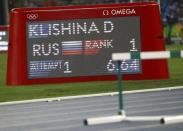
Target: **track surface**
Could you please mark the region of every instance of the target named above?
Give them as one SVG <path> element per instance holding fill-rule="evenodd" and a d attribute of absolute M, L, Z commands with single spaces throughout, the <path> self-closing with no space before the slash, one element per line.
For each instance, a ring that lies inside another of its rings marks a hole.
<path fill-rule="evenodd" d="M 117 96 L 100 96 L 102 97 L 84 98 L 69 100 L 58 101 L 48 102 L 41 102 L 25 104 L 8 105 L 4 105 L 0 106 L 0 131 L 183 131 L 183 123 L 178 124 L 164 125 L 160 124 L 158 121 L 150 122 L 123 122 L 108 124 L 89 126 L 83 126 L 83 119 L 90 117 L 98 117 L 105 116 L 116 115 L 118 110 L 118 105 Z M 141 116 L 152 115 L 183 115 L 183 89 L 176 89 L 178 90 L 165 91 L 161 91 L 141 93 L 127 94 L 124 95 L 124 103 L 125 109 L 127 116 L 136 116 L 143 115 Z"/>

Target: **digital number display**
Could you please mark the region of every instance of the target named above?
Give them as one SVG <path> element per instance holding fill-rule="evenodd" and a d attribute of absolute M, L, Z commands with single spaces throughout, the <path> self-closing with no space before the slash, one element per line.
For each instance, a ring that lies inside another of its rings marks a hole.
<path fill-rule="evenodd" d="M 117 66 L 116 62 L 112 61 L 111 58 L 112 53 L 123 52 L 136 51 L 140 51 L 140 45 L 141 41 L 140 32 L 140 17 L 136 16 L 131 17 L 120 17 L 106 18 L 84 19 L 63 20 L 51 21 L 35 21 L 27 22 L 27 37 L 28 77 L 29 79 L 38 78 L 44 78 L 67 77 L 88 76 L 109 75 L 116 74 L 117 70 Z M 137 73 L 141 73 L 141 64 L 139 60 L 136 59 L 132 60 L 123 60 L 121 65 L 122 67 L 122 72 L 130 74 Z"/>
<path fill-rule="evenodd" d="M 0 31 L 0 51 L 7 51 L 8 49 L 8 32 L 6 31 Z"/>

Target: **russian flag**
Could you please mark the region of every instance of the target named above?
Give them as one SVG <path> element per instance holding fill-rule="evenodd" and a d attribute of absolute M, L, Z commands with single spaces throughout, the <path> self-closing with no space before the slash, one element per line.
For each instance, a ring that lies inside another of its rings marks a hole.
<path fill-rule="evenodd" d="M 63 42 L 62 43 L 62 51 L 63 55 L 81 55 L 83 51 L 82 41 L 65 41 Z"/>

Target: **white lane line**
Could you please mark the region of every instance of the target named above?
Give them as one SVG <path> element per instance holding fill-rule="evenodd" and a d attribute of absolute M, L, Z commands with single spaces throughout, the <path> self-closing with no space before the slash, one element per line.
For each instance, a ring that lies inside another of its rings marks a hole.
<path fill-rule="evenodd" d="M 21 115 L 26 114 L 39 113 L 39 112 L 42 113 L 42 112 L 49 113 L 49 111 L 51 112 L 55 111 L 55 112 L 64 110 L 69 108 L 74 110 L 82 108 L 90 108 L 94 107 L 98 108 L 100 107 L 109 105 L 109 106 L 113 105 L 116 106 L 113 104 L 117 104 L 117 99 L 112 101 L 105 101 L 105 99 L 101 100 L 100 98 L 100 102 L 102 103 L 97 103 L 97 104 L 95 103 L 99 101 L 92 101 L 92 105 L 89 101 L 87 104 L 82 103 L 83 105 L 78 105 L 78 104 L 76 105 L 74 104 L 70 107 L 67 106 L 67 108 L 64 104 L 60 103 L 59 104 L 57 107 L 53 106 L 51 107 L 53 108 L 41 108 L 41 109 L 37 107 L 33 108 L 35 107 L 29 108 L 31 112 L 27 112 L 29 111 L 28 109 L 24 109 L 24 108 L 20 110 L 15 109 L 17 108 L 10 109 L 13 111 L 8 110 L 8 113 L 6 109 L 5 112 L 1 111 L 2 112 L 3 112 L 2 116 L 7 116 L 11 115 L 12 116 L 13 114 L 18 115 L 19 112 Z M 135 103 L 135 107 L 138 106 L 142 105 L 140 104 L 137 105 L 136 103 L 142 102 L 147 103 L 147 102 L 151 103 L 157 101 L 163 101 L 161 100 L 169 101 L 167 100 L 173 101 L 175 99 L 183 99 L 183 96 L 171 95 L 172 96 L 163 97 L 163 94 L 162 97 L 160 97 L 154 96 L 153 98 L 143 99 L 139 99 L 139 100 L 137 99 L 138 97 L 134 100 L 128 101 L 130 100 L 125 100 L 125 102 L 128 108 L 128 105 Z M 132 107 L 134 107 L 133 105 Z"/>
<path fill-rule="evenodd" d="M 148 103 L 146 102 L 150 103 L 158 101 L 158 102 L 161 101 L 165 101 L 165 102 L 169 100 L 172 101 L 176 101 L 174 100 L 175 98 L 177 102 L 177 99 L 183 99 L 183 96 L 179 97 L 181 96 L 171 96 L 169 97 L 158 97 L 147 99 L 143 99 L 131 101 L 126 101 L 127 107 L 129 104 L 133 104 L 133 102 L 135 106 L 139 106 L 136 104 L 139 104 L 139 102 L 144 103 Z"/>
<path fill-rule="evenodd" d="M 107 103 L 103 103 L 99 105 L 90 105 L 80 106 L 76 106 L 72 108 L 69 109 L 66 107 L 58 109 L 57 107 L 57 109 L 43 110 L 36 110 L 29 112 L 22 111 L 18 112 L 17 111 L 11 112 L 7 112 L 7 114 L 3 113 L 4 114 L 0 114 L 1 118 L 0 121 L 4 119 L 1 117 L 4 117 L 5 119 L 9 119 L 9 117 L 14 117 L 18 116 L 17 117 L 25 115 L 28 116 L 36 115 L 39 114 L 39 116 L 42 112 L 42 114 L 44 113 L 43 117 L 46 113 L 47 116 L 47 114 L 51 114 L 56 113 L 56 114 L 62 112 L 72 112 L 70 113 L 74 112 L 72 110 L 78 111 L 79 110 L 83 110 L 84 107 L 86 111 L 87 109 L 85 108 L 91 109 L 95 108 L 95 109 L 99 108 L 97 109 L 101 108 L 100 109 L 103 107 L 104 108 L 112 107 L 111 106 L 116 108 L 117 110 L 117 103 L 113 103 L 109 104 Z M 47 111 L 51 111 L 52 112 L 47 112 Z"/>
<path fill-rule="evenodd" d="M 62 116 L 66 116 L 64 115 L 68 116 L 73 115 L 71 116 L 85 113 L 91 113 L 100 112 L 104 112 L 106 111 L 110 113 L 110 112 L 114 112 L 115 113 L 117 109 L 117 107 L 110 107 L 108 108 L 99 109 L 85 110 L 84 111 L 78 110 L 74 110 L 69 112 L 65 112 L 61 113 L 59 112 L 52 114 L 45 113 L 43 114 L 31 115 L 30 114 L 29 119 L 32 119 L 47 117 L 47 118 L 57 116 L 59 115 L 60 117 Z M 17 117 L 8 118 L 6 119 L 13 120 L 13 118 L 15 118 L 15 120 L 21 119 L 24 120 L 22 119 L 27 119 L 27 116 L 26 118 L 27 114 L 26 116 L 22 116 L 22 115 L 18 117 Z M 2 119 L 1 117 L 0 122 Z"/>
<path fill-rule="evenodd" d="M 181 92 L 177 92 L 177 88 L 176 90 L 171 90 L 171 91 L 170 93 L 167 89 L 168 92 L 167 93 L 163 93 L 163 94 L 160 92 L 158 92 L 158 94 L 153 92 L 153 94 L 148 94 L 148 96 L 144 95 L 146 96 L 141 95 L 143 96 L 142 98 L 146 97 L 150 98 L 148 97 L 157 97 L 161 96 L 174 95 L 176 92 L 176 96 L 177 94 L 179 95 L 183 93 L 183 92 L 179 91 Z M 17 108 L 19 108 L 23 109 L 23 107 L 26 109 L 30 108 L 31 109 L 35 106 L 37 107 L 35 108 L 42 107 L 47 107 L 51 105 L 49 104 L 55 104 L 54 105 L 54 106 L 58 104 L 55 102 L 60 102 L 56 100 L 58 99 L 55 99 L 54 103 L 46 104 L 48 103 L 44 103 L 41 105 L 27 105 L 31 107 L 27 107 L 26 105 L 26 107 L 22 105 L 17 106 Z M 96 100 L 90 100 L 90 99 L 86 101 L 69 101 L 69 103 L 64 103 L 67 101 L 64 101 L 65 102 L 61 104 L 63 105 L 67 105 L 80 104 L 80 103 L 82 104 L 91 102 L 92 103 L 96 103 Z M 127 100 L 135 98 L 135 99 L 137 98 L 141 98 L 138 93 L 134 93 L 138 95 L 139 96 L 132 97 L 134 96 L 129 96 L 125 99 Z M 108 101 L 108 99 L 100 100 L 102 99 L 97 99 L 97 103 L 99 101 Z M 129 95 L 127 94 L 123 93 L 126 95 Z M 62 102 L 64 100 L 60 101 Z M 109 95 L 112 96 L 114 95 Z M 116 94 L 115 97 L 117 96 Z M 131 94 L 130 92 L 129 94 Z M 14 110 L 13 108 L 12 110 Z M 162 94 L 159 94 L 160 93 Z"/>
<path fill-rule="evenodd" d="M 130 99 L 137 98 L 144 98 L 148 97 L 146 98 L 153 97 L 157 97 L 166 96 L 179 95 L 183 95 L 183 90 L 167 90 L 163 91 L 151 92 L 140 93 L 128 94 L 123 94 L 126 96 L 130 98 Z"/>
<path fill-rule="evenodd" d="M 154 125 L 150 124 L 152 125 L 143 125 L 131 127 L 122 127 L 122 126 L 115 129 L 110 129 L 108 130 L 104 129 L 106 130 L 99 130 L 102 131 L 129 131 L 136 130 L 145 129 L 156 128 L 164 126 L 160 124 L 152 124 Z"/>
<path fill-rule="evenodd" d="M 44 124 L 47 125 L 52 123 L 56 124 L 54 123 L 60 123 L 61 126 L 62 123 L 61 122 L 71 121 L 75 121 L 79 120 L 78 121 L 82 119 L 83 118 L 75 117 L 71 117 L 73 118 L 68 118 L 60 119 L 62 118 L 58 119 L 43 119 L 39 121 L 31 121 L 30 119 L 26 119 L 23 121 L 18 120 L 16 121 L 10 121 L 12 120 L 6 121 L 6 123 L 1 122 L 0 125 L 0 129 L 5 128 L 14 128 L 22 126 L 32 126 Z"/>
<path fill-rule="evenodd" d="M 70 110 L 79 110 L 83 109 L 81 110 L 88 108 L 88 110 L 92 109 L 93 108 L 101 108 L 116 107 L 116 108 L 113 108 L 117 110 L 117 103 L 116 102 L 114 103 L 104 103 L 96 105 L 92 105 L 78 106 L 70 107 L 70 109 L 68 109 L 68 107 L 61 108 L 57 109 L 59 108 L 54 108 L 43 110 L 34 110 L 30 112 L 27 112 L 27 110 L 22 111 L 18 112 L 17 111 L 11 112 L 4 113 L 2 114 L 1 112 L 1 120 L 7 120 L 5 119 L 9 120 L 9 117 L 13 117 L 17 119 L 21 119 L 22 116 L 24 118 L 23 114 L 24 115 L 29 116 L 33 116 L 38 114 L 39 117 L 41 113 L 42 114 L 47 114 L 51 113 L 51 115 L 54 111 L 57 114 L 61 112 L 62 110 L 64 113 L 64 110 L 68 112 L 68 111 L 73 112 Z M 125 107 L 126 111 L 128 109 L 148 107 L 160 105 L 165 105 L 177 103 L 182 103 L 182 101 L 170 101 L 167 100 L 171 99 L 172 100 L 173 98 L 163 98 L 161 99 L 157 99 L 157 101 L 164 100 L 169 102 L 167 102 L 155 103 L 147 101 L 145 102 L 148 104 L 139 104 L 129 105 L 130 102 L 126 102 L 128 103 Z M 176 95 L 175 97 L 177 98 Z M 133 102 L 136 103 L 138 102 Z M 18 118 L 15 117 L 17 116 Z M 103 107 L 104 106 L 106 107 Z"/>
<path fill-rule="evenodd" d="M 104 103 L 106 102 L 110 104 L 111 103 L 116 103 L 117 101 L 116 97 L 118 96 L 113 96 L 116 98 L 104 99 L 100 99 L 84 101 L 69 101 L 67 104 L 66 101 L 59 103 L 54 103 L 56 102 L 47 104 L 46 103 L 38 105 L 28 105 L 28 107 L 26 106 L 21 106 L 23 105 L 16 107 L 17 112 L 19 109 L 21 113 L 23 111 L 21 110 L 26 110 L 30 109 L 32 112 L 32 109 L 36 108 L 37 109 L 39 108 L 41 110 L 40 108 L 45 109 L 43 110 L 48 109 L 49 111 L 49 108 L 46 108 L 52 106 L 54 108 L 56 108 L 62 106 L 67 106 L 71 105 L 72 106 L 80 104 L 93 104 L 91 103 L 95 104 L 100 102 Z M 169 92 L 161 94 L 156 94 L 156 93 L 145 95 L 147 96 L 138 96 L 132 97 L 134 96 L 128 96 L 124 97 L 124 100 L 129 102 L 127 103 L 135 102 L 135 103 L 137 102 L 144 101 L 151 98 L 152 97 L 156 97 L 154 98 L 166 96 L 169 97 L 180 95 L 183 93 L 181 92 L 176 92 L 176 93 L 172 91 L 170 92 Z M 12 108 L 4 109 L 7 111 L 12 111 L 10 110 L 14 111 L 16 109 Z M 141 98 L 142 100 L 135 101 L 132 99 L 138 99 Z M 0 108 L 3 109 L 5 108 Z"/>
<path fill-rule="evenodd" d="M 129 114 L 142 113 L 150 112 L 161 111 L 165 111 L 177 109 L 183 109 L 183 106 L 175 106 L 177 107 L 173 107 L 166 109 L 168 108 L 162 108 L 156 109 L 145 111 L 137 111 Z M 98 110 L 100 109 L 88 111 L 81 111 L 77 112 L 79 111 L 75 112 L 72 112 L 72 116 L 74 114 L 83 113 L 87 113 L 99 111 L 103 111 L 107 110 L 108 111 L 114 108 L 109 108 L 111 109 L 107 108 L 109 109 L 102 109 Z M 65 113 L 67 115 L 71 113 Z M 61 115 L 63 115 L 62 113 Z M 40 117 L 39 115 L 38 117 Z"/>
<path fill-rule="evenodd" d="M 47 131 L 60 130 L 61 131 L 67 129 L 73 128 L 77 128 L 81 127 L 81 131 L 83 127 L 81 124 L 71 124 L 73 125 L 68 125 L 60 126 L 56 127 L 58 126 L 50 127 L 41 127 L 34 129 L 29 130 L 32 131 Z"/>
<path fill-rule="evenodd" d="M 82 127 L 82 125 L 81 124 L 77 124 L 63 125 L 59 125 L 58 123 L 59 127 L 52 126 L 48 127 L 43 127 L 45 126 L 40 127 L 36 127 L 35 124 L 29 124 L 31 125 L 26 125 L 28 126 L 32 125 L 33 126 L 29 129 L 30 128 L 26 128 L 26 126 L 22 125 L 13 127 L 13 126 L 10 125 L 8 128 L 7 126 L 7 129 L 16 128 L 14 127 L 20 128 L 21 127 L 22 129 L 22 126 L 25 127 L 24 129 L 26 129 L 26 131 L 30 131 L 28 130 L 33 131 L 40 131 L 45 130 L 43 131 L 50 130 L 60 129 L 60 131 L 62 131 L 62 130 L 71 128 Z M 5 130 L 6 128 L 6 127 L 2 128 L 1 126 L 0 129 L 1 129 Z"/>
<path fill-rule="evenodd" d="M 152 103 L 142 104 L 138 104 L 134 106 L 135 105 L 130 106 L 126 106 L 125 110 L 126 109 L 127 110 L 133 108 L 131 109 L 135 108 L 139 108 L 148 107 L 156 106 L 157 108 L 158 104 L 160 106 L 165 105 L 163 106 L 168 105 L 172 104 L 170 105 L 174 104 L 183 104 L 183 101 L 181 100 L 177 101 L 173 101 L 171 102 L 167 101 L 169 102 L 165 102 L 161 103 L 163 102 L 159 103 Z"/>
<path fill-rule="evenodd" d="M 117 110 L 117 104 L 119 103 L 113 102 L 109 103 L 103 102 L 104 103 L 100 103 L 95 105 L 89 105 L 91 104 L 87 105 L 79 106 L 68 107 L 54 108 L 43 110 L 41 109 L 37 110 L 39 109 L 33 110 L 33 108 L 31 112 L 24 112 L 28 110 L 21 111 L 23 110 L 17 112 L 17 110 L 16 112 L 14 108 L 14 112 L 7 112 L 7 114 L 5 113 L 1 114 L 1 120 L 2 119 L 3 119 L 2 117 L 7 117 L 8 119 L 8 116 L 12 116 L 27 115 L 33 115 L 35 113 L 41 113 L 45 112 L 45 114 L 48 114 L 50 110 L 51 114 L 53 111 L 56 112 L 60 112 L 66 110 L 66 111 L 71 110 L 80 110 L 86 108 L 84 109 L 89 108 L 89 109 L 94 108 L 104 108 L 103 106 L 111 106 L 116 107 Z M 170 96 L 172 97 L 164 98 L 164 97 L 162 98 L 156 97 L 152 99 L 145 99 L 133 101 L 129 102 L 130 101 L 125 102 L 127 103 L 125 107 L 127 107 L 124 109 L 136 108 L 152 106 L 163 105 L 174 104 L 178 103 L 182 103 L 183 102 L 182 100 L 178 101 L 180 100 L 173 101 L 173 99 L 182 99 L 183 97 L 177 96 Z M 166 100 L 162 103 L 163 102 L 157 103 L 153 103 L 156 101 L 163 101 L 161 100 Z M 139 102 L 144 102 L 148 104 L 136 104 Z M 131 103 L 137 103 L 133 105 L 129 105 L 131 104 L 133 104 Z M 106 108 L 108 107 L 104 107 Z M 172 101 L 169 101 L 170 100 Z M 69 108 L 71 109 L 68 109 Z"/>
<path fill-rule="evenodd" d="M 148 110 L 144 110 L 138 111 L 134 110 L 133 112 L 129 112 L 128 114 L 131 115 L 139 113 L 148 113 L 149 112 L 150 113 L 155 112 L 159 111 L 157 112 L 166 111 L 170 111 L 180 109 L 183 109 L 183 105 L 178 106 L 178 105 L 174 107 L 168 107 L 170 108 L 165 107 L 167 108 L 162 107 L 160 108 Z M 183 110 L 182 110 L 182 111 L 183 111 Z"/>
<path fill-rule="evenodd" d="M 47 101 L 62 100 L 68 100 L 73 99 L 84 98 L 88 98 L 102 96 L 107 96 L 119 94 L 116 92 L 112 92 L 110 93 L 103 93 L 99 94 L 85 95 L 76 96 L 60 97 L 52 98 L 38 99 L 30 100 L 20 101 L 6 102 L 0 103 L 0 106 L 5 105 L 23 104 L 28 103 L 43 102 Z M 152 89 L 138 90 L 128 91 L 124 91 L 124 94 L 130 94 L 139 93 L 150 92 L 161 91 L 172 90 L 183 89 L 183 86 L 178 86 L 176 87 L 172 87 L 160 88 Z"/>
<path fill-rule="evenodd" d="M 183 103 L 183 101 L 182 100 L 178 101 L 168 102 L 170 101 L 162 103 L 156 103 L 140 104 L 139 104 L 131 106 L 126 106 L 125 110 L 129 110 L 131 109 L 138 110 L 135 108 L 139 108 L 150 107 L 155 106 L 157 107 L 159 105 L 164 105 L 177 104 Z M 28 118 L 30 119 L 28 120 L 33 119 L 41 117 L 53 117 L 57 115 L 57 113 L 51 115 L 50 113 L 48 116 L 48 113 L 44 113 L 44 114 L 35 115 L 31 114 L 33 115 L 28 115 L 31 116 Z M 109 108 L 105 107 L 105 109 L 98 109 L 97 110 L 98 111 L 103 110 L 104 112 L 106 108 L 106 110 L 110 109 L 108 110 L 113 110 L 111 109 L 115 110 L 116 109 L 117 111 L 117 108 L 115 108 L 114 107 L 118 107 L 117 106 L 117 104 L 112 104 L 114 105 L 109 106 L 112 107 L 114 108 L 111 108 Z M 17 116 L 18 117 L 14 117 L 11 119 L 15 118 L 16 120 L 20 120 L 22 121 L 27 119 L 24 115 L 23 117 L 20 113 L 21 117 Z M 4 122 L 8 122 L 9 121 L 9 117 L 2 118 L 2 116 L 0 121 L 4 120 Z M 76 112 L 71 112 L 71 114 L 79 114 L 81 111 L 80 112 L 76 111 L 76 110 L 78 109 L 72 109 L 75 110 Z M 63 113 L 59 114 L 59 116 L 62 116 L 70 114 L 68 113 Z M 92 110 L 90 107 L 91 110 L 87 110 L 87 112 L 95 112 L 96 110 Z M 152 109 L 156 111 L 156 110 L 160 110 L 158 109 Z M 144 111 L 146 112 L 150 112 L 149 109 L 148 111 Z M 139 113 L 138 111 L 137 113 Z M 167 107 L 166 108 L 167 110 Z M 27 114 L 26 115 L 27 117 Z"/>

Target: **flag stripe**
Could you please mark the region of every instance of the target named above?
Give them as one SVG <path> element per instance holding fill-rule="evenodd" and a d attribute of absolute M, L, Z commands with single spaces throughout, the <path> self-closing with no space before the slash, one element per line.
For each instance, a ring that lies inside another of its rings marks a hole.
<path fill-rule="evenodd" d="M 62 43 L 62 47 L 63 55 L 77 55 L 82 54 L 83 47 L 82 46 L 82 41 L 65 41 L 63 42 Z"/>

